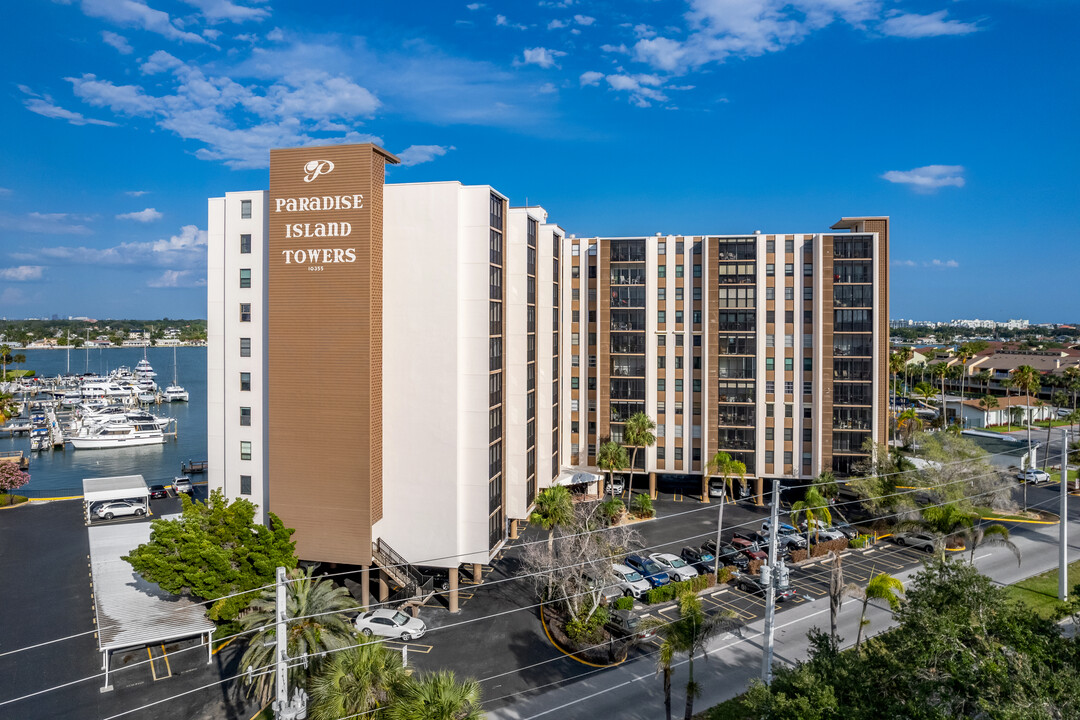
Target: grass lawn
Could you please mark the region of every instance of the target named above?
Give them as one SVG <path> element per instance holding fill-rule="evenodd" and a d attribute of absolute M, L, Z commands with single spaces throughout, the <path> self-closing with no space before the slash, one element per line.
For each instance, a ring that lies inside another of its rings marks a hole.
<path fill-rule="evenodd" d="M 11 505 L 14 505 L 27 502 L 27 498 L 23 496 L 9 494 L 7 493 L 0 493 L 0 507 Z"/>
<path fill-rule="evenodd" d="M 1039 520 L 1051 520 L 1056 519 L 1056 516 L 1045 515 L 1032 511 L 1032 514 L 1020 514 L 1000 512 L 989 507 L 976 507 L 974 510 L 980 517 L 985 518 L 991 517 L 1002 520 L 1024 521 Z"/>
<path fill-rule="evenodd" d="M 693 716 L 694 720 L 752 720 L 751 716 L 743 706 L 741 701 L 742 695 L 715 706 L 703 712 L 697 713 Z M 677 706 L 676 693 L 673 691 L 673 715 L 677 714 Z"/>
<path fill-rule="evenodd" d="M 1044 573 L 1037 575 L 1005 588 L 1007 593 L 1014 599 L 1027 605 L 1037 614 L 1046 618 L 1051 618 L 1057 610 L 1062 607 L 1057 598 L 1059 570 L 1055 569 Z M 1074 586 L 1080 582 L 1080 560 L 1068 565 L 1068 580 L 1067 585 L 1071 594 Z"/>
<path fill-rule="evenodd" d="M 1080 478 L 1080 470 L 1068 470 L 1068 481 L 1074 481 Z M 1060 482 L 1060 471 L 1050 472 L 1051 481 L 1057 483 L 1055 482 Z"/>

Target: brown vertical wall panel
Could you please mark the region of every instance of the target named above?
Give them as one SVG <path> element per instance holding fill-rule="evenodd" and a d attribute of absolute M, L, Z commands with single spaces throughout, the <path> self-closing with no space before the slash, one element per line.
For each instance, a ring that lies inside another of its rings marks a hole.
<path fill-rule="evenodd" d="M 889 230 L 889 218 L 876 218 L 865 221 L 865 231 L 879 234 L 878 252 L 875 260 L 877 264 L 878 282 L 876 302 L 878 306 L 878 343 L 875 349 L 879 375 L 882 380 L 878 383 L 877 392 L 878 412 L 876 420 L 878 424 L 877 433 L 879 442 L 886 442 L 888 435 L 888 387 L 890 380 L 888 365 L 889 357 Z"/>
<path fill-rule="evenodd" d="M 382 515 L 381 409 L 382 251 L 384 165 L 398 159 L 372 144 L 271 150 L 269 226 L 268 336 L 269 509 L 296 530 L 297 554 L 302 559 L 365 565 L 371 562 L 371 527 Z M 339 236 L 324 236 L 330 223 L 338 223 Z M 342 207 L 347 196 L 353 206 L 356 196 L 362 196 L 361 207 Z M 346 236 L 342 222 L 352 225 Z M 313 211 L 311 198 L 319 198 Z"/>
<path fill-rule="evenodd" d="M 833 367 L 834 289 L 833 284 L 834 276 L 834 237 L 830 235 L 822 235 L 822 267 L 820 271 L 822 279 L 822 310 L 820 319 L 822 354 L 822 393 L 821 416 L 818 420 L 822 429 L 821 440 L 822 470 L 831 470 L 833 462 L 832 455 L 832 443 L 834 374 Z"/>

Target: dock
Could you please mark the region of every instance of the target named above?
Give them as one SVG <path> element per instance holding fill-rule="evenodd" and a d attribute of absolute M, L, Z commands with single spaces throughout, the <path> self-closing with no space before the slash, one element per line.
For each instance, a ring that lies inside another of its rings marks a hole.
<path fill-rule="evenodd" d="M 64 449 L 65 445 L 65 440 L 63 431 L 54 407 L 50 405 L 46 409 L 46 419 L 50 445 L 55 449 Z"/>
<path fill-rule="evenodd" d="M 11 462 L 16 464 L 22 471 L 29 467 L 29 458 L 23 454 L 22 450 L 16 450 L 14 451 L 4 451 L 0 452 L 0 462 Z"/>
<path fill-rule="evenodd" d="M 197 461 L 189 460 L 183 463 L 182 462 L 181 474 L 186 475 L 207 473 L 208 461 Z"/>

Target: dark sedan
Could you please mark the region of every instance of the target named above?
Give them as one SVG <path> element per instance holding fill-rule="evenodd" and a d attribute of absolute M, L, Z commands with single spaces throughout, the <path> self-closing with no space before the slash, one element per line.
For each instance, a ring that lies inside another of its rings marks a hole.
<path fill-rule="evenodd" d="M 748 567 L 749 561 L 747 557 L 743 554 L 741 548 L 736 547 L 728 543 L 722 543 L 718 552 L 721 566 L 733 566 L 740 570 L 744 570 Z M 715 541 L 709 540 L 702 546 L 702 550 L 714 555 L 714 557 L 717 553 Z"/>
<path fill-rule="evenodd" d="M 682 547 L 680 554 L 682 559 L 700 573 L 704 574 L 713 572 L 715 568 L 715 556 L 703 547 L 699 548 L 689 547 Z"/>
<path fill-rule="evenodd" d="M 148 487 L 148 494 L 151 499 L 159 499 L 168 497 L 168 491 L 164 485 L 156 484 Z"/>
<path fill-rule="evenodd" d="M 739 576 L 735 583 L 736 587 L 749 593 L 757 595 L 764 596 L 766 592 L 766 588 L 757 576 L 749 574 Z M 782 589 L 776 588 L 776 602 L 785 602 L 795 598 L 797 594 L 794 589 L 789 587 Z"/>

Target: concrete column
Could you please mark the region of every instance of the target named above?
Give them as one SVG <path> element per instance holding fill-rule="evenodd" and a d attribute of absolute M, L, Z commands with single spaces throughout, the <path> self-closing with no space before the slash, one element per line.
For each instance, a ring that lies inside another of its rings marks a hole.
<path fill-rule="evenodd" d="M 473 576 L 473 583 L 478 584 L 482 583 L 482 564 L 476 563 L 472 564 Z"/>
<path fill-rule="evenodd" d="M 649 493 L 650 499 L 654 500 L 657 498 L 656 481 L 656 472 L 649 472 Z"/>
<path fill-rule="evenodd" d="M 361 574 L 362 579 L 361 584 L 361 605 L 367 609 L 370 605 L 370 566 L 364 565 L 363 564 Z"/>
<path fill-rule="evenodd" d="M 755 503 L 760 506 L 764 506 L 763 494 L 764 490 L 764 483 L 762 478 L 759 477 L 754 480 L 755 486 L 754 492 L 755 498 Z"/>
<path fill-rule="evenodd" d="M 458 594 L 459 572 L 457 568 L 451 568 L 449 571 L 449 580 L 448 603 L 450 613 L 459 613 L 459 598 Z"/>
<path fill-rule="evenodd" d="M 378 595 L 380 603 L 384 603 L 388 600 L 389 592 L 389 588 L 385 571 L 380 568 L 378 571 Z"/>
<path fill-rule="evenodd" d="M 710 503 L 709 494 L 709 487 L 711 479 L 709 476 L 703 475 L 702 483 L 702 487 L 701 502 L 706 504 Z"/>
<path fill-rule="evenodd" d="M 599 473 L 598 488 L 598 497 L 603 500 L 605 493 L 605 476 L 603 473 Z"/>
<path fill-rule="evenodd" d="M 518 539 L 518 519 L 511 519 L 510 523 L 509 536 L 509 540 L 514 540 Z"/>

